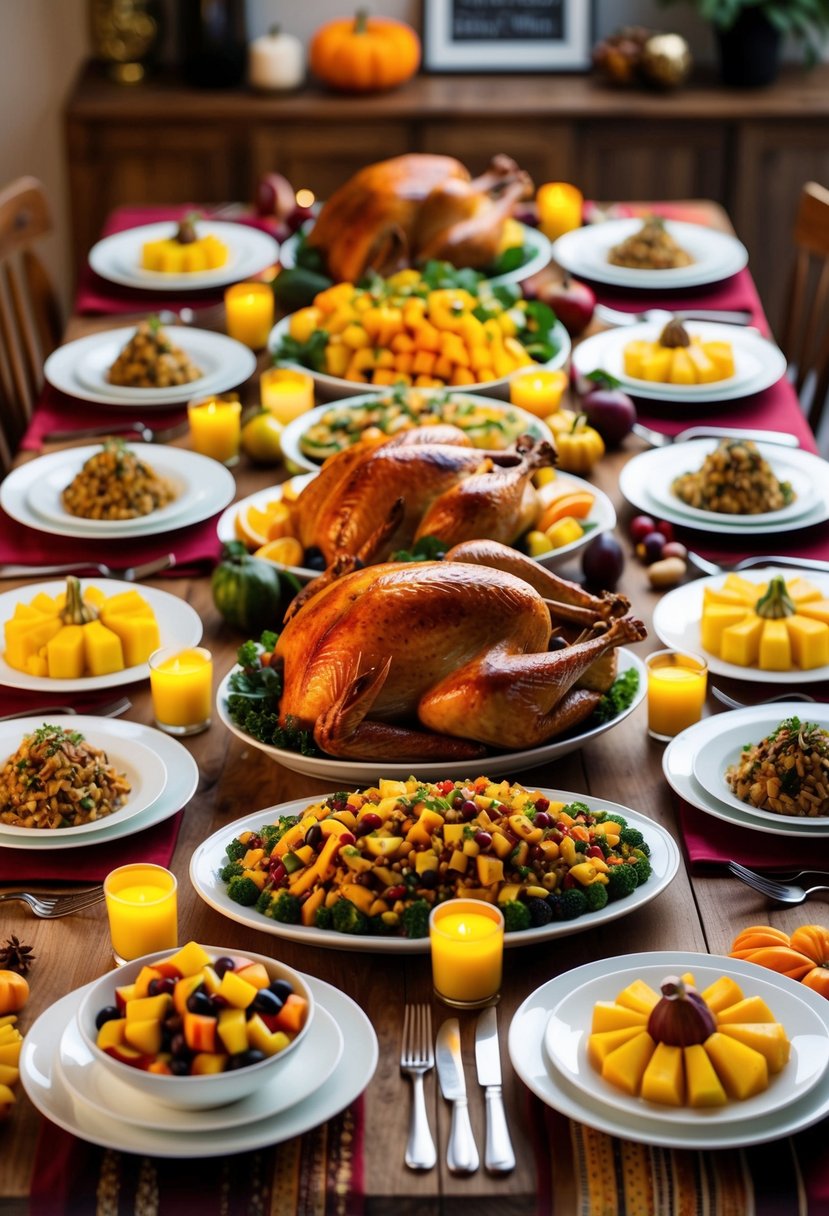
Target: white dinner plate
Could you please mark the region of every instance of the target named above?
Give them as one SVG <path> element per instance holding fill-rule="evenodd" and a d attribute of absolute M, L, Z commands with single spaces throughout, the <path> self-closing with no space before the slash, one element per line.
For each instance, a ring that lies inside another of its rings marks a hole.
<path fill-rule="evenodd" d="M 745 807 L 739 808 L 708 793 L 695 778 L 693 771 L 695 759 L 699 751 L 715 742 L 720 735 L 738 725 L 746 731 L 746 742 L 752 741 L 755 731 L 755 722 L 764 720 L 765 706 L 752 706 L 705 718 L 682 732 L 669 743 L 663 755 L 663 772 L 671 788 L 683 799 L 697 809 L 727 823 L 766 834 L 804 839 L 824 838 L 828 833 L 825 821 L 779 816 L 762 818 Z M 790 716 L 804 714 L 803 702 L 776 702 L 781 721 Z"/>
<path fill-rule="evenodd" d="M 136 834 L 167 820 L 184 808 L 195 792 L 199 779 L 198 767 L 190 752 L 177 740 L 159 730 L 130 721 L 75 715 L 63 717 L 51 714 L 48 719 L 84 730 L 104 729 L 121 745 L 123 741 L 137 741 L 153 750 L 166 766 L 166 785 L 158 799 L 143 811 L 128 820 L 110 817 L 92 839 L 77 829 L 69 835 L 63 830 L 59 839 L 44 838 L 42 832 L 35 838 L 22 839 L 0 825 L 0 846 L 5 849 L 34 849 L 61 850 L 103 844 Z M 42 714 L 37 720 L 40 725 Z"/>
<path fill-rule="evenodd" d="M 725 528 L 785 531 L 803 526 L 803 520 L 824 508 L 820 486 L 828 480 L 829 464 L 819 456 L 801 449 L 791 449 L 772 444 L 758 444 L 760 455 L 766 460 L 779 481 L 790 482 L 795 495 L 793 501 L 779 510 L 753 514 L 730 514 L 692 507 L 681 500 L 672 489 L 673 481 L 683 474 L 700 470 L 706 458 L 718 448 L 719 439 L 691 440 L 639 453 L 628 462 L 620 475 L 619 484 L 626 498 L 629 494 L 643 502 L 645 497 L 657 508 L 660 517 L 675 516 L 687 526 L 720 532 Z"/>
<path fill-rule="evenodd" d="M 800 449 L 791 449 L 764 443 L 757 444 L 760 454 L 774 467 L 793 472 L 797 477 L 797 485 L 802 487 L 803 479 L 811 486 L 806 509 L 795 515 L 780 513 L 780 518 L 760 524 L 753 524 L 754 517 L 701 512 L 693 517 L 688 514 L 688 508 L 677 500 L 677 507 L 666 506 L 664 489 L 668 480 L 665 470 L 676 466 L 677 456 L 665 461 L 665 454 L 679 452 L 684 459 L 682 471 L 698 469 L 708 453 L 714 450 L 718 440 L 700 439 L 638 454 L 625 464 L 619 473 L 619 489 L 628 502 L 641 511 L 666 520 L 678 526 L 714 534 L 747 537 L 753 529 L 764 535 L 790 532 L 811 527 L 829 518 L 829 464 L 817 455 Z M 653 495 L 651 484 L 660 484 L 661 502 Z M 651 456 L 662 456 L 661 460 L 650 460 Z"/>
<path fill-rule="evenodd" d="M 287 769 L 324 780 L 363 784 L 382 777 L 404 781 L 417 767 L 417 775 L 424 780 L 442 780 L 450 769 L 455 778 L 478 776 L 483 768 L 490 775 L 501 775 L 515 771 L 523 772 L 546 764 L 572 752 L 614 727 L 632 713 L 644 698 L 646 691 L 646 671 L 643 663 L 631 650 L 618 648 L 618 675 L 634 667 L 639 674 L 639 686 L 631 705 L 615 718 L 593 727 L 576 728 L 574 733 L 523 751 L 492 752 L 482 759 L 446 761 L 398 762 L 377 759 L 349 760 L 318 755 L 311 756 L 261 743 L 243 731 L 230 719 L 227 703 L 230 676 L 236 667 L 224 677 L 217 691 L 217 709 L 219 717 L 226 727 L 246 744 L 262 751 Z"/>
<path fill-rule="evenodd" d="M 246 1098 L 214 1109 L 195 1109 L 187 1112 L 187 1130 L 192 1133 L 224 1130 L 255 1123 L 283 1112 L 303 1098 L 307 1099 L 329 1080 L 340 1061 L 344 1046 L 342 1032 L 329 1012 L 317 1003 L 306 1038 L 300 1048 L 287 1059 L 276 1077 Z M 176 1134 L 181 1130 L 182 1112 L 158 1102 L 105 1069 L 96 1060 L 79 1031 L 77 1021 L 73 1018 L 64 1031 L 54 1065 L 57 1073 L 70 1092 L 73 1100 L 100 1116 L 126 1120 L 132 1125 Z"/>
<path fill-rule="evenodd" d="M 359 383 L 311 369 L 293 361 L 276 357 L 274 352 L 284 338 L 288 336 L 291 320 L 290 314 L 276 323 L 269 336 L 268 348 L 277 366 L 295 369 L 312 376 L 318 395 L 324 398 L 345 398 L 373 392 L 384 393 L 389 391 L 389 385 L 374 385 Z M 562 324 L 557 321 L 551 334 L 558 346 L 558 352 L 549 362 L 517 368 L 507 376 L 490 381 L 463 386 L 471 393 L 491 394 L 497 397 L 507 398 L 509 382 L 513 375 L 534 370 L 554 370 L 564 367 L 570 355 L 571 349 L 570 337 Z"/>
<path fill-rule="evenodd" d="M 523 265 L 514 270 L 486 278 L 492 286 L 521 282 L 544 269 L 550 261 L 552 250 L 551 241 L 538 229 L 522 224 L 523 234 L 522 243 L 532 251 L 531 255 Z M 286 269 L 295 267 L 297 251 L 302 240 L 300 233 L 294 233 L 281 244 L 279 258 L 282 267 Z M 302 228 L 305 233 L 313 228 L 313 220 L 306 223 Z"/>
<path fill-rule="evenodd" d="M 743 750 L 749 745 L 756 745 L 778 728 L 785 717 L 773 706 L 758 714 L 748 734 L 746 725 L 736 725 L 722 730 L 695 754 L 693 765 L 694 778 L 709 795 L 749 815 L 775 823 L 792 820 L 821 829 L 829 835 L 829 816 L 784 816 L 776 812 L 755 807 L 737 797 L 724 776 L 728 768 L 739 763 Z M 816 723 L 829 731 L 829 705 L 817 703 L 813 705 L 802 705 L 797 715 L 802 722 Z"/>
<path fill-rule="evenodd" d="M 0 769 L 4 766 L 8 758 L 15 753 L 26 735 L 34 733 L 45 721 L 81 733 L 90 745 L 106 753 L 108 764 L 127 778 L 131 789 L 121 806 L 104 818 L 85 824 L 56 829 L 44 828 L 29 828 L 1 823 L 2 836 L 11 835 L 23 840 L 40 839 L 62 840 L 68 837 L 81 836 L 88 841 L 114 822 L 123 823 L 151 807 L 164 791 L 167 775 L 164 762 L 148 744 L 107 730 L 108 721 L 100 718 L 86 719 L 87 725 L 81 725 L 78 715 L 52 721 L 52 715 L 41 715 L 0 723 Z"/>
<path fill-rule="evenodd" d="M 228 391 L 247 380 L 256 369 L 256 357 L 247 347 L 223 334 L 184 326 L 163 326 L 172 342 L 187 353 L 204 374 L 186 385 L 163 388 L 133 388 L 111 385 L 105 376 L 125 344 L 134 336 L 136 326 L 130 326 L 96 333 L 58 347 L 44 363 L 44 376 L 53 387 L 70 396 L 100 405 L 109 405 L 133 409 L 140 405 L 142 409 L 168 408 L 172 404 L 183 404 L 196 397 Z"/>
<path fill-rule="evenodd" d="M 278 261 L 279 246 L 271 236 L 249 225 L 203 219 L 196 222 L 199 237 L 214 235 L 228 247 L 228 260 L 223 266 L 210 270 L 177 274 L 148 271 L 141 268 L 142 247 L 146 242 L 174 238 L 179 224 L 174 221 L 164 221 L 132 228 L 104 238 L 95 244 L 89 252 L 89 264 L 100 277 L 128 287 L 157 291 L 194 291 L 228 285 L 250 277 Z"/>
<path fill-rule="evenodd" d="M 642 322 L 606 330 L 594 335 L 578 345 L 573 351 L 572 362 L 576 372 L 585 376 L 600 369 L 618 379 L 626 390 L 636 397 L 688 406 L 739 399 L 761 391 L 775 383 L 786 373 L 786 358 L 775 344 L 749 329 L 733 325 L 704 322 L 687 322 L 687 330 L 702 341 L 728 341 L 733 349 L 736 375 L 716 382 L 696 385 L 675 385 L 633 378 L 625 373 L 623 357 L 625 347 L 632 341 L 657 341 L 664 327 L 661 323 Z"/>
<path fill-rule="evenodd" d="M 275 1144 L 299 1135 L 333 1118 L 363 1092 L 374 1074 L 378 1058 L 377 1039 L 370 1021 L 354 1001 L 331 985 L 308 975 L 304 977 L 316 1000 L 338 1026 L 348 1046 L 327 1082 L 280 1113 L 268 1114 L 254 1122 L 213 1130 L 192 1127 L 191 1117 L 201 1112 L 179 1112 L 179 1130 L 145 1127 L 132 1122 L 128 1115 L 121 1118 L 95 1110 L 86 1102 L 76 1103 L 62 1076 L 60 1064 L 60 1040 L 66 1026 L 72 1021 L 87 988 L 76 990 L 56 1002 L 40 1016 L 26 1034 L 20 1058 L 21 1083 L 33 1104 L 47 1119 L 80 1138 L 114 1150 L 163 1157 L 198 1158 L 225 1156 Z"/>
<path fill-rule="evenodd" d="M 308 797 L 249 814 L 219 830 L 197 848 L 191 859 L 190 878 L 195 889 L 208 905 L 230 919 L 254 929 L 308 945 L 368 953 L 417 954 L 429 953 L 429 938 L 412 939 L 351 935 L 316 928 L 277 922 L 229 899 L 226 886 L 219 877 L 219 870 L 227 864 L 226 847 L 239 832 L 249 829 L 255 830 L 283 815 L 299 815 L 312 802 Z M 657 823 L 631 809 L 609 801 L 571 792 L 541 789 L 542 793 L 553 801 L 581 801 L 594 810 L 606 810 L 623 814 L 630 826 L 640 829 L 651 849 L 650 860 L 653 871 L 648 881 L 626 898 L 610 902 L 602 909 L 570 921 L 554 921 L 546 926 L 508 933 L 505 937 L 506 947 L 526 946 L 580 933 L 606 924 L 639 909 L 661 893 L 674 877 L 679 865 L 679 849 L 670 834 Z M 448 761 L 441 774 L 457 777 L 457 766 Z M 389 765 L 381 770 L 387 775 Z"/>
<path fill-rule="evenodd" d="M 612 501 L 603 491 L 593 484 L 569 474 L 556 472 L 555 486 L 566 486 L 569 492 L 589 492 L 593 497 L 593 503 L 584 523 L 589 526 L 580 537 L 534 559 L 547 568 L 553 569 L 565 564 L 588 545 L 599 534 L 613 529 L 616 522 L 616 513 Z M 281 499 L 284 489 L 284 483 L 255 493 L 234 503 L 224 511 L 217 524 L 217 537 L 224 543 L 237 538 L 234 523 L 237 513 L 252 505 L 262 509 L 269 503 Z M 306 567 L 288 566 L 284 567 L 305 583 L 318 576 L 322 571 Z M 301 490 L 319 471 L 318 465 L 314 472 L 294 477 L 292 485 Z"/>
<path fill-rule="evenodd" d="M 46 692 L 56 697 L 62 697 L 64 693 L 116 688 L 149 678 L 148 664 L 144 663 L 104 675 L 65 679 L 32 675 L 8 666 L 4 654 L 0 658 L 0 685 L 29 691 Z M 202 621 L 197 612 L 182 598 L 143 583 L 137 590 L 150 606 L 157 621 L 161 647 L 174 646 L 181 649 L 198 645 L 202 635 Z M 0 630 L 13 616 L 17 603 L 29 603 L 39 592 L 55 597 L 66 590 L 66 580 L 31 584 L 0 594 Z M 107 597 L 123 593 L 130 585 L 114 579 L 81 579 L 82 588 L 92 585 Z"/>
<path fill-rule="evenodd" d="M 609 250 L 642 229 L 644 218 L 640 217 L 608 221 L 578 228 L 561 237 L 553 244 L 552 259 L 572 274 L 606 284 L 650 290 L 684 288 L 714 283 L 730 277 L 745 267 L 748 261 L 748 251 L 734 236 L 716 231 L 706 226 L 683 221 L 665 220 L 665 229 L 694 260 L 690 265 L 673 269 L 651 270 L 633 269 L 616 266 L 608 261 Z"/>
<path fill-rule="evenodd" d="M 654 632 L 667 647 L 704 654 L 710 673 L 735 679 L 768 684 L 797 685 L 829 679 L 829 665 L 803 670 L 774 671 L 738 665 L 726 662 L 702 649 L 700 627 L 705 587 L 721 588 L 725 582 L 726 575 L 717 575 L 696 580 L 678 587 L 662 596 L 655 605 L 653 617 Z M 771 566 L 740 572 L 742 577 L 761 586 L 778 574 L 788 581 L 799 576 L 808 580 L 821 591 L 824 598 L 829 598 L 829 574 L 791 567 L 781 568 Z"/>
<path fill-rule="evenodd" d="M 802 1098 L 823 1079 L 829 1060 L 829 1024 L 796 994 L 766 979 L 769 970 L 757 969 L 761 974 L 740 984 L 745 996 L 758 996 L 765 1001 L 777 1021 L 783 1025 L 792 1048 L 789 1060 L 780 1072 L 770 1076 L 767 1090 L 742 1101 L 731 1101 L 720 1107 L 697 1108 L 657 1104 L 629 1094 L 604 1079 L 588 1060 L 587 1047 L 595 1002 L 613 1002 L 626 986 L 639 979 L 658 993 L 668 974 L 664 965 L 648 965 L 633 969 L 625 964 L 578 986 L 560 999 L 552 1011 L 545 1031 L 544 1049 L 555 1070 L 588 1100 L 626 1116 L 655 1118 L 687 1129 L 721 1127 L 772 1114 Z M 701 992 L 730 969 L 717 964 L 698 965 L 693 968 L 696 990 Z"/>
<path fill-rule="evenodd" d="M 26 462 L 11 471 L 0 485 L 0 504 L 9 516 L 25 526 L 54 535 L 85 539 L 123 539 L 159 535 L 201 522 L 223 510 L 236 494 L 236 484 L 232 473 L 218 461 L 183 448 L 128 441 L 127 446 L 160 476 L 169 479 L 180 492 L 180 499 L 145 516 L 119 521 L 92 520 L 74 516 L 63 510 L 59 495 L 91 456 L 101 451 L 101 443 L 59 450 Z"/>
<path fill-rule="evenodd" d="M 338 412 L 356 410 L 377 401 L 377 393 L 364 393 L 358 396 L 321 405 L 296 418 L 286 426 L 281 435 L 282 454 L 287 465 L 316 472 L 324 461 L 306 454 L 302 447 L 302 440 L 310 428 L 316 425 L 333 410 Z M 522 428 L 521 433 L 531 435 L 534 439 L 554 442 L 552 432 L 542 419 L 518 407 L 458 390 L 416 390 L 416 394 L 425 396 L 430 395 L 440 398 L 447 394 L 462 401 L 467 401 L 488 410 L 501 412 L 519 421 Z M 393 390 L 389 390 L 389 397 Z"/>
<path fill-rule="evenodd" d="M 795 995 L 826 1025 L 829 1017 L 825 998 L 793 981 L 750 963 L 685 951 L 662 951 L 629 955 L 611 960 L 601 959 L 563 973 L 540 987 L 523 1002 L 511 1021 L 508 1043 L 511 1062 L 522 1081 L 546 1104 L 574 1120 L 623 1139 L 663 1147 L 683 1149 L 717 1149 L 734 1148 L 780 1139 L 817 1123 L 829 1113 L 829 1085 L 816 1085 L 811 1091 L 780 1110 L 728 1124 L 675 1124 L 658 1116 L 625 1114 L 599 1103 L 582 1093 L 551 1066 L 544 1049 L 545 1032 L 551 1013 L 573 988 L 607 974 L 608 968 L 622 963 L 633 976 L 642 968 L 663 968 L 666 974 L 687 971 L 704 974 L 714 968 L 718 975 L 727 974 L 748 987 L 761 979 L 778 990 Z"/>

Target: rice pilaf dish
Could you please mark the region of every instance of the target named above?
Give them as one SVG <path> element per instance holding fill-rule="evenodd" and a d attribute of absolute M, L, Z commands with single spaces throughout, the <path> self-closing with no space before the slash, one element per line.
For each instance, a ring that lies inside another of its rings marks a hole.
<path fill-rule="evenodd" d="M 203 372 L 180 347 L 176 346 L 161 327 L 157 317 L 139 324 L 132 338 L 125 344 L 107 373 L 107 379 L 113 385 L 138 388 L 166 388 L 188 384 L 202 377 Z"/>
<path fill-rule="evenodd" d="M 788 817 L 820 817 L 829 815 L 829 731 L 815 723 L 805 723 L 794 717 L 784 721 L 758 744 L 746 745 L 739 762 L 726 770 L 725 778 L 737 798 L 757 808 L 772 811 Z"/>
<path fill-rule="evenodd" d="M 64 507 L 71 515 L 94 520 L 119 521 L 147 515 L 173 501 L 177 495 L 175 487 L 167 480 L 159 476 L 119 439 L 107 439 L 101 450 L 90 457 L 63 492 L 61 498 Z"/>
<path fill-rule="evenodd" d="M 111 814 L 122 806 L 131 790 L 130 782 L 109 763 L 106 753 L 87 742 L 81 733 L 45 723 L 32 734 L 25 736 L 17 750 L 7 758 L 0 771 L 0 823 L 16 827 L 50 829 L 75 827 L 94 822 Z"/>
<path fill-rule="evenodd" d="M 768 462 L 763 458 L 754 442 L 722 439 L 714 451 L 707 456 L 699 470 L 682 474 L 672 482 L 672 492 L 685 504 L 701 510 L 734 515 L 754 515 L 780 510 L 794 501 L 796 496 L 790 483 L 778 480 Z"/>
<path fill-rule="evenodd" d="M 631 269 L 658 270 L 683 267 L 693 264 L 693 259 L 676 241 L 666 229 L 663 218 L 651 215 L 645 218 L 642 228 L 611 249 L 608 255 L 608 262 L 613 265 Z"/>

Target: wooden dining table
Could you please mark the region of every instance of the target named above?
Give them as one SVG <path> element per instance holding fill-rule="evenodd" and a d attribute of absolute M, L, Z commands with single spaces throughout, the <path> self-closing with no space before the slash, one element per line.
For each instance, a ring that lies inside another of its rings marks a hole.
<path fill-rule="evenodd" d="M 367 1213 L 378 1216 L 455 1212 L 489 1216 L 534 1216 L 538 1186 L 527 1091 L 511 1067 L 506 1043 L 512 1016 L 528 994 L 551 978 L 585 962 L 643 951 L 674 950 L 726 955 L 735 934 L 746 925 L 767 921 L 788 931 L 808 918 L 829 925 L 826 904 L 812 904 L 806 918 L 802 909 L 775 910 L 765 899 L 723 872 L 691 876 L 684 862 L 670 885 L 651 903 L 603 928 L 591 928 L 589 915 L 573 924 L 574 934 L 507 951 L 498 1014 L 507 1116 L 517 1156 L 515 1171 L 496 1177 L 483 1170 L 461 1178 L 445 1167 L 450 1108 L 440 1095 L 434 1072 L 426 1076 L 426 1101 L 438 1148 L 437 1168 L 419 1174 L 406 1168 L 404 1161 L 412 1091 L 399 1069 L 403 1012 L 406 1002 L 431 1002 L 434 1026 L 451 1014 L 432 993 L 429 954 L 369 954 L 340 950 L 334 934 L 328 948 L 299 944 L 226 920 L 199 897 L 187 878 L 190 858 L 201 840 L 244 815 L 268 817 L 268 809 L 293 798 L 310 798 L 328 791 L 327 783 L 298 775 L 231 734 L 215 717 L 211 728 L 184 741 L 200 767 L 199 789 L 186 808 L 172 865 L 179 882 L 179 937 L 272 955 L 343 990 L 364 1009 L 379 1039 L 379 1064 L 365 1092 L 364 1184 Z M 569 791 L 623 804 L 655 820 L 678 839 L 677 802 L 661 771 L 664 745 L 649 738 L 645 704 L 605 734 L 552 764 L 508 775 L 530 787 Z M 13 933 L 32 946 L 36 960 L 30 971 L 31 997 L 20 1018 L 23 1031 L 55 1001 L 114 966 L 104 905 L 53 922 L 35 919 L 23 905 L 3 904 L 1 939 Z M 631 435 L 597 465 L 590 479 L 610 496 L 620 517 L 617 531 L 627 559 L 619 585 L 649 629 L 649 639 L 636 649 L 641 656 L 661 646 L 650 625 L 658 593 L 650 588 L 645 567 L 634 556 L 626 525 L 632 513 L 618 493 L 619 470 L 646 445 Z M 25 1212 L 41 1116 L 21 1091 L 16 1109 L 0 1131 L 0 1212 Z M 203 642 L 213 653 L 216 684 L 232 666 L 243 636 L 226 624 L 212 602 L 210 577 L 156 579 L 153 584 L 190 602 L 204 622 Z M 484 1136 L 484 1096 L 476 1081 L 473 1045 L 474 1015 L 460 1014 L 472 1126 L 480 1146 Z M 255 467 L 244 456 L 234 470 L 239 498 L 282 480 L 284 469 Z M 139 723 L 154 723 L 148 684 L 142 681 L 126 689 L 133 704 L 126 717 Z M 75 317 L 68 324 L 66 340 L 125 323 L 125 318 Z M 197 314 L 197 325 L 222 328 L 222 309 Z M 705 205 L 710 222 L 728 230 L 728 219 L 713 203 Z M 257 400 L 256 377 L 242 390 L 247 401 Z M 71 853 L 67 853 L 66 880 L 72 883 Z M 578 561 L 562 572 L 578 578 Z M 710 698 L 705 713 L 723 709 Z M 759 696 L 756 686 L 746 689 L 749 701 Z M 560 1212 L 571 1212 L 563 1195 Z"/>

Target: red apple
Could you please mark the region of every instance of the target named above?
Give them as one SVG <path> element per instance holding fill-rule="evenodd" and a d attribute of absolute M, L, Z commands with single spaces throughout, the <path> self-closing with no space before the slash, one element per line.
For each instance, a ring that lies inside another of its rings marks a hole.
<path fill-rule="evenodd" d="M 629 434 L 637 418 L 635 405 L 628 394 L 619 389 L 598 387 L 587 393 L 581 401 L 581 408 L 586 415 L 589 424 L 597 430 L 608 445 L 618 444 Z"/>
<path fill-rule="evenodd" d="M 585 330 L 592 319 L 596 303 L 595 294 L 586 284 L 567 278 L 562 281 L 550 284 L 539 291 L 539 298 L 551 307 L 567 331 L 572 336 L 577 336 Z"/>
<path fill-rule="evenodd" d="M 256 189 L 255 202 L 256 210 L 260 216 L 272 216 L 284 221 L 296 210 L 296 194 L 291 184 L 283 175 L 276 173 L 271 173 L 262 177 L 259 181 Z"/>

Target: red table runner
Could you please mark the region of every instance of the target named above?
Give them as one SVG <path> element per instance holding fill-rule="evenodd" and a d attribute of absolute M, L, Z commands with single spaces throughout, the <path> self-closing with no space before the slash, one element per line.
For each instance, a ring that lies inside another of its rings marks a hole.
<path fill-rule="evenodd" d="M 127 837 L 75 849 L 68 852 L 48 851 L 42 848 L 28 850 L 6 849 L 0 850 L 0 883 L 20 885 L 26 882 L 42 882 L 101 883 L 113 869 L 126 864 L 145 863 L 168 867 L 174 852 L 184 812 L 179 812 L 163 822 Z M 99 909 L 103 915 L 103 903 Z"/>

